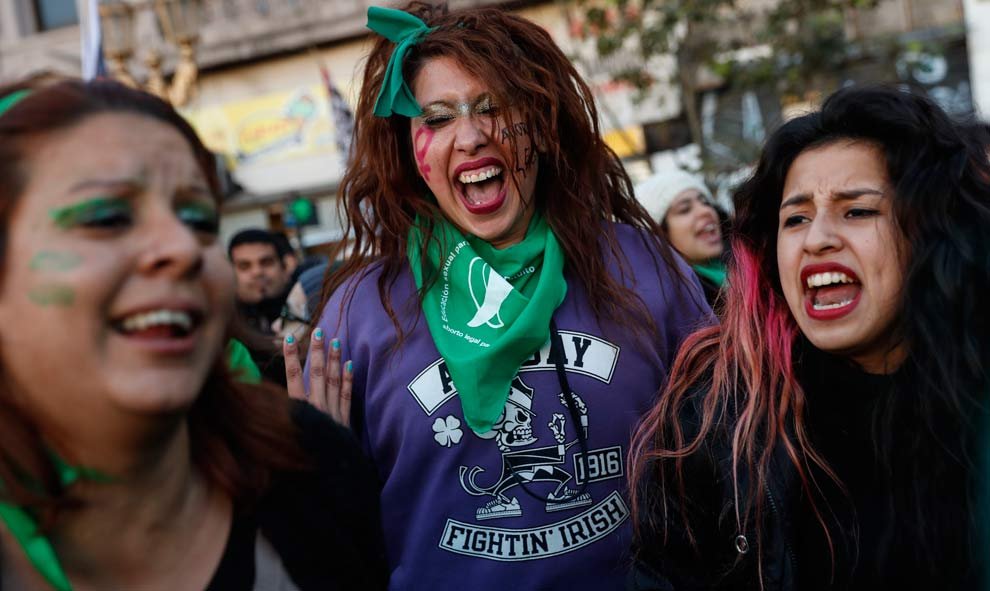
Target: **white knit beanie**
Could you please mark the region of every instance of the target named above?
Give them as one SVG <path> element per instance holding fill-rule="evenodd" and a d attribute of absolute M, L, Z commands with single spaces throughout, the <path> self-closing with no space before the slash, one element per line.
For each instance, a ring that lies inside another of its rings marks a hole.
<path fill-rule="evenodd" d="M 657 223 L 662 223 L 669 209 L 676 197 L 684 191 L 692 189 L 699 191 L 709 202 L 713 202 L 712 194 L 701 178 L 679 169 L 669 169 L 657 173 L 634 187 L 635 196 Z"/>

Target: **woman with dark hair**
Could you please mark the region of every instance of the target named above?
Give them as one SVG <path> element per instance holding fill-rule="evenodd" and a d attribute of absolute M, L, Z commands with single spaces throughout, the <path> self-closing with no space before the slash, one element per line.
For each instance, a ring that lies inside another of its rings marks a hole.
<path fill-rule="evenodd" d="M 982 302 L 990 291 L 990 189 L 987 159 L 972 149 L 943 112 L 927 99 L 892 88 L 850 88 L 835 93 L 818 111 L 785 123 L 767 142 L 754 175 L 736 192 L 737 217 L 723 323 L 692 335 L 679 354 L 664 394 L 636 433 L 632 453 L 638 589 L 974 589 L 987 549 L 975 502 L 988 404 L 988 342 L 990 318 Z"/>
<path fill-rule="evenodd" d="M 415 2 L 405 11 L 371 8 L 368 26 L 383 35 L 370 52 L 356 114 L 354 162 L 341 184 L 354 248 L 343 267 L 329 278 L 324 293 L 329 294 L 310 346 L 331 353 L 328 367 L 320 354 L 309 355 L 309 397 L 355 429 L 384 478 L 383 511 L 393 589 L 619 589 L 624 585 L 629 529 L 623 462 L 633 424 L 652 404 L 681 338 L 711 316 L 691 273 L 661 241 L 657 226 L 637 202 L 618 158 L 602 141 L 591 91 L 543 28 L 496 8 L 448 12 Z M 290 368 L 290 386 L 300 397 L 306 379 Z"/>
<path fill-rule="evenodd" d="M 0 326 L 0 523 L 0 582 L 4 589 L 330 589 L 383 588 L 385 578 L 375 479 L 352 436 L 321 414 L 271 388 L 238 382 L 227 368 L 223 351 L 234 306 L 233 273 L 218 237 L 218 186 L 213 159 L 187 123 L 167 104 L 154 96 L 111 82 L 65 81 L 43 86 L 19 86 L 0 91 Z"/>

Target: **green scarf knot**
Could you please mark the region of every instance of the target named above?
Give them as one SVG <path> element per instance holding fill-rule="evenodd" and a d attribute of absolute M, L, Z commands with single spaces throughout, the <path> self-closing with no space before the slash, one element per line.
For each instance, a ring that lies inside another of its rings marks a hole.
<path fill-rule="evenodd" d="M 373 115 L 380 117 L 387 117 L 396 114 L 412 118 L 420 116 L 422 111 L 414 95 L 402 76 L 403 61 L 410 48 L 420 41 L 424 35 L 434 30 L 417 17 L 404 11 L 373 6 L 368 9 L 368 28 L 397 44 L 388 62 L 382 87 L 377 98 Z"/>

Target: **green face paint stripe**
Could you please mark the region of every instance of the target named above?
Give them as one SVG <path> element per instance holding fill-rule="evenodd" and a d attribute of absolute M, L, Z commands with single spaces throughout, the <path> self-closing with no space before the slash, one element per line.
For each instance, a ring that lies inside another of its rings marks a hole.
<path fill-rule="evenodd" d="M 82 258 L 74 253 L 53 251 L 40 251 L 33 256 L 29 263 L 30 270 L 39 271 L 67 271 L 76 267 L 82 262 Z"/>
<path fill-rule="evenodd" d="M 117 210 L 122 207 L 129 208 L 126 200 L 119 198 L 110 198 L 102 197 L 84 201 L 79 203 L 50 211 L 50 217 L 58 227 L 65 229 L 75 226 L 84 220 L 88 220 L 103 212 Z"/>
<path fill-rule="evenodd" d="M 73 304 L 74 300 L 74 291 L 70 288 L 66 286 L 56 285 L 43 285 L 38 287 L 31 289 L 28 294 L 29 299 L 36 304 L 44 306 L 69 306 Z"/>

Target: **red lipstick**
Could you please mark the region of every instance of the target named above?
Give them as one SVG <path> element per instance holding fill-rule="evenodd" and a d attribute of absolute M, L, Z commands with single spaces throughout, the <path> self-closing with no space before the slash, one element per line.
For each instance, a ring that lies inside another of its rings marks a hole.
<path fill-rule="evenodd" d="M 814 304 L 817 287 L 807 287 L 807 279 L 814 275 L 822 273 L 842 273 L 854 281 L 856 285 L 861 285 L 860 279 L 852 270 L 845 266 L 837 263 L 822 263 L 805 267 L 801 270 L 800 277 L 805 294 L 805 310 L 810 319 L 824 321 L 833 320 L 846 316 L 854 310 L 860 301 L 861 289 L 858 289 L 852 299 L 847 303 L 838 307 L 826 309 L 816 309 Z"/>

